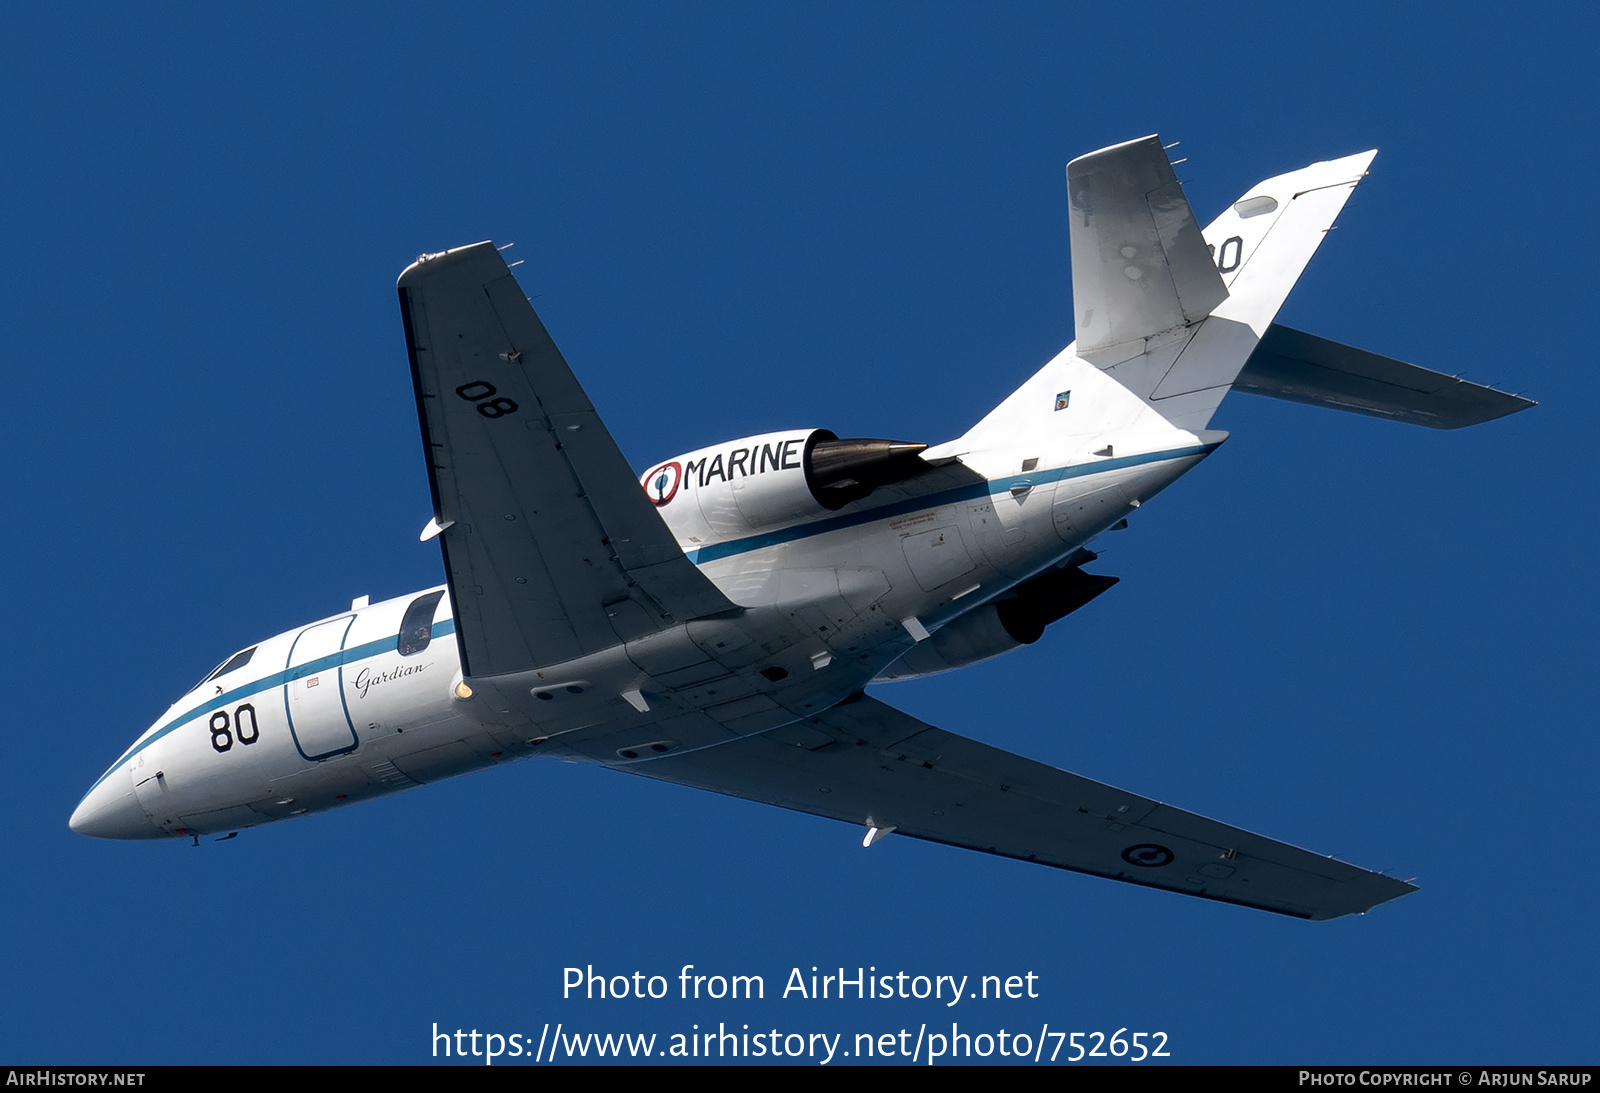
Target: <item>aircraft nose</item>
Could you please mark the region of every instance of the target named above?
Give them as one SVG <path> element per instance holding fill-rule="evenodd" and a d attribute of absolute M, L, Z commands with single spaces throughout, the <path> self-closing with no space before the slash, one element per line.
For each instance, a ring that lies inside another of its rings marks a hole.
<path fill-rule="evenodd" d="M 121 767 L 92 788 L 76 808 L 69 821 L 70 828 L 78 833 L 94 837 L 116 839 L 150 839 L 162 837 L 165 833 L 151 821 L 139 804 L 128 769 Z"/>

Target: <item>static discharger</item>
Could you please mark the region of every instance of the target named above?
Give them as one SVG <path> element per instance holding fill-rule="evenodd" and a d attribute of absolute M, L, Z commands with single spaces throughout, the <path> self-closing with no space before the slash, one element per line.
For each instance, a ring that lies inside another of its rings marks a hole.
<path fill-rule="evenodd" d="M 869 848 L 883 838 L 897 830 L 894 825 L 880 827 L 876 826 L 869 826 L 862 843 L 863 848 Z"/>

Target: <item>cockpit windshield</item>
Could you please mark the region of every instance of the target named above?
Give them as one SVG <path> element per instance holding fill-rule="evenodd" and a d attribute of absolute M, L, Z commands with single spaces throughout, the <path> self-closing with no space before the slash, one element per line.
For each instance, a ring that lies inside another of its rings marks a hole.
<path fill-rule="evenodd" d="M 195 686 L 202 686 L 223 675 L 227 674 L 245 666 L 249 662 L 257 648 L 253 646 L 235 654 L 221 664 Z"/>

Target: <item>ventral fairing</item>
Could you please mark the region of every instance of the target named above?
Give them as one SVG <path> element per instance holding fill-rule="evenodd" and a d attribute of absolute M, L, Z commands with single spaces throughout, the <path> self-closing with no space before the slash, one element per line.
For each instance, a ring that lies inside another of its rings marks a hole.
<path fill-rule="evenodd" d="M 493 244 L 487 242 L 420 257 L 397 284 L 435 513 L 422 533 L 442 549 L 444 586 L 326 617 L 232 655 L 145 731 L 92 786 L 70 821 L 83 834 L 128 839 L 217 835 L 348 804 L 511 760 L 555 756 L 855 823 L 866 846 L 894 833 L 1315 920 L 1356 913 L 1414 890 L 1412 885 L 1063 771 L 921 722 L 868 693 L 868 686 L 961 668 L 1030 643 L 1118 581 L 1091 571 L 1093 539 L 1125 522 L 1227 439 L 1208 424 L 1230 389 L 1452 429 L 1516 412 L 1530 401 L 1275 325 L 1275 315 L 1374 157 L 1368 151 L 1259 182 L 1202 231 L 1156 136 L 1096 151 L 1067 165 L 1075 340 L 961 437 L 944 441 L 841 437 L 815 426 L 738 439 L 661 461 L 637 477 Z"/>

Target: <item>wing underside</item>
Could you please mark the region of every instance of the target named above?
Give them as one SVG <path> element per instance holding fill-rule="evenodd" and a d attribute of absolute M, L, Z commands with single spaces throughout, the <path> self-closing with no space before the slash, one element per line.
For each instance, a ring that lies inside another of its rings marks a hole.
<path fill-rule="evenodd" d="M 1152 887 L 1319 921 L 1362 911 L 1415 890 L 1412 885 L 1165 805 L 936 728 L 862 695 L 813 718 L 755 736 L 627 767 L 631 772 L 914 837 Z"/>
<path fill-rule="evenodd" d="M 1110 347 L 1132 343 L 1203 320 L 1228 294 L 1197 222 L 1158 137 L 1152 136 L 1100 150 L 1072 161 L 1067 168 L 1067 188 L 1072 219 L 1070 240 L 1077 353 L 1087 359 Z"/>
<path fill-rule="evenodd" d="M 636 477 L 496 248 L 487 242 L 420 259 L 402 274 L 398 286 L 435 508 L 466 676 L 495 676 L 571 659 L 733 606 L 687 559 L 637 484 Z"/>

